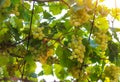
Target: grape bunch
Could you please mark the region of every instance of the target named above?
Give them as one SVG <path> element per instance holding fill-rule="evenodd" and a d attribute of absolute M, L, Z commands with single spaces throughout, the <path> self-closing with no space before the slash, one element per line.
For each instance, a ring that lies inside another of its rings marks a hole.
<path fill-rule="evenodd" d="M 105 31 L 104 30 L 100 30 L 100 29 L 94 33 L 94 38 L 97 44 L 99 44 L 98 48 L 99 47 L 102 51 L 105 51 L 107 47 L 108 37 Z"/>
<path fill-rule="evenodd" d="M 105 71 L 105 77 L 111 78 L 110 79 L 110 81 L 113 82 L 118 82 L 118 81 L 120 74 L 120 67 L 118 67 L 114 65 L 109 65 L 111 66 L 106 66 Z"/>
<path fill-rule="evenodd" d="M 11 13 L 16 15 L 17 16 L 21 15 L 20 14 L 19 10 L 18 12 L 19 8 L 18 10 L 19 4 L 15 4 L 15 6 L 11 12 Z"/>
<path fill-rule="evenodd" d="M 72 75 L 74 78 L 78 79 L 78 82 L 87 82 L 89 81 L 85 81 L 88 79 L 89 75 L 86 71 L 81 70 L 80 68 L 81 67 L 75 66 L 73 67 L 69 70 Z"/>
<path fill-rule="evenodd" d="M 43 32 L 44 28 L 45 27 L 41 27 L 39 28 L 32 28 L 32 30 L 33 38 L 36 39 L 42 40 L 44 36 L 45 36 Z"/>
<path fill-rule="evenodd" d="M 85 9 L 81 9 L 77 11 L 76 12 L 72 10 L 70 10 L 71 15 L 70 18 L 70 23 L 75 26 L 79 26 L 84 23 L 88 21 L 89 19 L 90 18 Z"/>
<path fill-rule="evenodd" d="M 70 72 L 74 78 L 78 79 L 80 77 L 80 73 L 83 72 L 77 67 L 72 67 L 72 69 L 70 69 Z"/>
<path fill-rule="evenodd" d="M 78 62 L 82 63 L 83 61 L 85 49 L 85 47 L 82 43 L 82 38 L 80 37 L 78 37 L 74 35 L 72 37 L 71 43 L 68 44 L 68 45 L 72 50 L 72 56 L 71 54 L 70 59 L 77 59 Z"/>

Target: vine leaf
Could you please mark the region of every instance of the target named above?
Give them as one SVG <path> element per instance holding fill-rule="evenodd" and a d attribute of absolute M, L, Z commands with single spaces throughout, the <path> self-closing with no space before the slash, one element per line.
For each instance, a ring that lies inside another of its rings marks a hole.
<path fill-rule="evenodd" d="M 45 64 L 42 65 L 43 71 L 43 72 L 45 75 L 49 75 L 52 74 L 52 66 Z"/>
<path fill-rule="evenodd" d="M 60 79 L 65 79 L 67 76 L 67 74 L 62 66 L 58 64 L 55 64 L 54 67 L 55 71 L 55 75 Z"/>
<path fill-rule="evenodd" d="M 62 6 L 61 5 L 57 3 L 52 3 L 54 4 L 51 4 L 49 8 L 53 15 L 55 15 L 60 14 L 62 10 Z M 56 10 L 57 10 L 57 11 L 56 12 Z"/>
<path fill-rule="evenodd" d="M 0 53 L 0 66 L 6 65 L 9 61 L 9 58 L 6 56 L 2 56 Z"/>

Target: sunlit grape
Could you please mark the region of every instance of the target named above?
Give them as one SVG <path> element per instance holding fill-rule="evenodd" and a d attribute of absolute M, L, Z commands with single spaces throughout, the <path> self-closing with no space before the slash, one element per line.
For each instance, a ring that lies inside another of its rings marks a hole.
<path fill-rule="evenodd" d="M 68 44 L 68 45 L 72 50 L 72 56 L 71 54 L 70 59 L 77 59 L 78 62 L 82 63 L 83 61 L 85 49 L 85 47 L 82 43 L 82 38 L 80 37 L 76 37 L 74 34 L 72 37 L 71 43 Z"/>
<path fill-rule="evenodd" d="M 106 66 L 105 71 L 105 76 L 108 77 L 109 77 L 110 81 L 111 82 L 118 82 L 119 77 L 120 73 L 120 67 L 118 67 L 114 65 L 109 65 L 111 66 Z"/>
<path fill-rule="evenodd" d="M 44 35 L 42 31 L 44 28 L 42 27 L 38 28 L 32 28 L 32 30 L 33 38 L 36 39 L 42 40 L 45 35 Z"/>
<path fill-rule="evenodd" d="M 94 32 L 94 36 L 93 37 L 95 40 L 98 45 L 99 43 L 98 47 L 103 51 L 105 51 L 107 48 L 108 37 L 106 33 L 106 31 L 103 31 L 98 29 L 98 31 Z"/>
<path fill-rule="evenodd" d="M 88 12 L 84 9 L 80 9 L 76 11 L 74 11 L 70 10 L 73 11 L 69 13 L 71 13 L 70 19 L 70 23 L 75 26 L 79 26 L 84 23 L 88 21 L 90 17 L 89 16 L 87 13 Z"/>

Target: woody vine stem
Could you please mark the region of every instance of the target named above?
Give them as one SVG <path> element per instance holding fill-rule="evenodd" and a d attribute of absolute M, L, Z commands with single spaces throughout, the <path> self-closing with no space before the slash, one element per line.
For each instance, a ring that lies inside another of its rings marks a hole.
<path fill-rule="evenodd" d="M 29 45 L 31 33 L 32 24 L 33 20 L 31 19 L 33 19 L 34 11 L 34 7 L 35 1 L 33 1 L 32 9 L 30 21 L 30 26 L 28 35 L 27 44 L 27 50 L 29 54 Z M 21 76 L 21 79 L 24 79 L 24 70 L 25 72 L 24 68 L 25 70 L 26 60 L 23 60 L 23 68 Z"/>

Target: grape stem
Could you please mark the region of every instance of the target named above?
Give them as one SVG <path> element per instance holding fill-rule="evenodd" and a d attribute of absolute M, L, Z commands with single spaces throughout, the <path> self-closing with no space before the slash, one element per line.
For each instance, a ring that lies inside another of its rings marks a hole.
<path fill-rule="evenodd" d="M 89 42 L 90 40 L 90 38 L 93 31 L 95 19 L 96 14 L 96 10 L 98 2 L 98 0 L 96 0 L 96 3 L 94 11 L 93 20 L 91 23 L 91 27 L 90 32 L 88 39 Z"/>
<path fill-rule="evenodd" d="M 32 9 L 30 22 L 30 27 L 28 36 L 27 45 L 27 50 L 28 50 L 30 38 L 31 34 L 32 23 L 33 19 L 32 21 L 33 17 L 34 11 L 34 6 L 35 0 L 33 3 L 33 8 Z"/>

